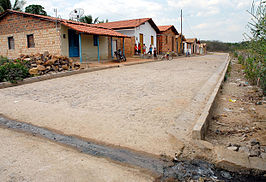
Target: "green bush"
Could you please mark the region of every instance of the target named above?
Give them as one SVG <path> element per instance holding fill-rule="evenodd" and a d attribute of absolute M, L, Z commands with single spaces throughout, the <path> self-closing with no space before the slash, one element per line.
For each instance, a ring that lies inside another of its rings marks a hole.
<path fill-rule="evenodd" d="M 1 56 L 0 57 L 0 66 L 10 61 L 8 58 Z"/>
<path fill-rule="evenodd" d="M 0 65 L 0 82 L 3 82 L 8 81 L 12 83 L 17 83 L 17 81 L 23 80 L 25 78 L 30 77 L 29 70 L 23 63 L 19 62 L 18 62 L 9 61 L 2 65 Z"/>
<path fill-rule="evenodd" d="M 239 64 L 243 64 L 244 58 L 241 54 L 239 57 L 238 55 L 238 62 Z"/>
<path fill-rule="evenodd" d="M 235 50 L 233 54 L 235 58 L 236 57 L 237 59 L 238 55 L 238 54 Z"/>

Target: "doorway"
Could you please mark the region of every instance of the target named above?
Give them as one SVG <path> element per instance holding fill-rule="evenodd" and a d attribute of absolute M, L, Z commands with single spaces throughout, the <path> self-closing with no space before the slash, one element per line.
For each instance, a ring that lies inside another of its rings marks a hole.
<path fill-rule="evenodd" d="M 73 30 L 69 29 L 68 31 L 69 45 L 69 57 L 79 57 L 79 35 Z"/>
<path fill-rule="evenodd" d="M 139 36 L 140 36 L 140 40 L 141 50 L 141 54 L 143 54 L 143 34 L 140 33 Z"/>

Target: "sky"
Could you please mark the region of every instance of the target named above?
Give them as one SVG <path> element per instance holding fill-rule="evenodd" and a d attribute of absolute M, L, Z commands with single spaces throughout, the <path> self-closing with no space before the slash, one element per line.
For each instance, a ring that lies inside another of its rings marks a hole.
<path fill-rule="evenodd" d="M 85 15 L 92 15 L 94 18 L 99 17 L 99 19 L 107 19 L 111 21 L 123 20 L 141 18 L 152 18 L 156 25 L 174 25 L 180 34 L 181 30 L 181 17 L 180 13 L 182 8 L 183 14 L 183 33 L 186 38 L 193 38 L 195 37 L 201 40 L 217 40 L 225 42 L 238 42 L 243 41 L 243 33 L 249 32 L 246 26 L 251 17 L 246 10 L 250 10 L 253 0 L 27 0 L 25 7 L 31 4 L 37 4 L 42 5 L 50 16 L 55 16 L 53 9 L 56 8 L 61 18 L 68 19 L 70 12 L 76 8 L 80 8 L 84 9 Z"/>

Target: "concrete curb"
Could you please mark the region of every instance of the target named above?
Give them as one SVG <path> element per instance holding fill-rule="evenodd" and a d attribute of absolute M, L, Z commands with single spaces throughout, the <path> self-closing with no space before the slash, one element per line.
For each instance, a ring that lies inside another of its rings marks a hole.
<path fill-rule="evenodd" d="M 203 145 L 207 148 L 212 150 L 214 155 L 217 157 L 215 162 L 217 167 L 220 167 L 232 171 L 240 171 L 244 173 L 249 173 L 250 169 L 255 172 L 262 173 L 266 172 L 266 162 L 264 159 L 256 157 L 249 157 L 248 154 L 232 151 L 221 146 L 215 146 L 211 143 L 204 140 L 204 137 L 207 131 L 212 108 L 214 102 L 223 82 L 226 73 L 230 62 L 230 56 L 228 55 L 226 64 L 223 71 L 221 76 L 212 93 L 203 111 L 193 128 L 192 133 L 192 139 L 198 140 L 198 145 Z"/>
<path fill-rule="evenodd" d="M 266 162 L 264 159 L 257 157 L 249 157 L 248 154 L 234 151 L 225 148 L 221 146 L 215 146 L 214 149 L 214 153 L 216 157 L 216 166 L 219 167 L 232 171 L 239 171 L 243 173 L 247 173 L 251 170 L 257 174 L 264 173 L 266 172 Z"/>
<path fill-rule="evenodd" d="M 39 76 L 28 78 L 27 78 L 22 81 L 18 81 L 18 83 L 14 83 L 6 82 L 0 83 L 0 89 L 16 86 L 33 83 L 36 82 L 52 79 L 59 78 L 67 76 L 69 76 L 77 74 L 86 73 L 90 72 L 103 70 L 107 69 L 120 67 L 123 66 L 129 66 L 133 65 L 149 63 L 162 61 L 160 60 L 154 60 L 152 61 L 145 61 L 128 63 L 124 64 L 112 65 L 108 66 L 94 67 L 85 69 L 77 70 L 62 72 L 55 73 Z"/>
<path fill-rule="evenodd" d="M 192 133 L 192 139 L 195 139 L 200 140 L 204 139 L 205 133 L 207 132 L 208 124 L 208 120 L 210 116 L 211 110 L 212 107 L 215 99 L 226 74 L 230 60 L 229 62 L 229 54 L 227 57 L 227 62 L 224 67 L 222 73 L 222 74 L 219 79 L 218 82 L 215 87 L 211 94 L 210 98 L 209 98 L 207 103 L 199 118 L 197 119 L 196 123 L 193 128 Z"/>

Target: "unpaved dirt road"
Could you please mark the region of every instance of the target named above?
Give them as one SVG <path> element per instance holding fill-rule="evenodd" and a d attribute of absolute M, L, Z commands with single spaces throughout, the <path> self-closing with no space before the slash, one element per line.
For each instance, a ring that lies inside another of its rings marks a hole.
<path fill-rule="evenodd" d="M 208 83 L 205 90 L 202 89 L 213 75 L 218 74 L 219 69 L 226 63 L 227 54 L 214 54 L 205 56 L 186 58 L 182 58 L 169 61 L 151 63 L 111 69 L 76 75 L 8 88 L 0 90 L 0 114 L 10 118 L 59 131 L 69 135 L 77 135 L 88 139 L 115 145 L 125 147 L 158 155 L 163 154 L 171 156 L 183 147 L 182 140 L 188 137 L 195 122 L 193 119 L 189 119 L 189 115 L 181 115 L 189 108 L 190 113 L 198 116 L 206 101 L 208 94 L 216 83 L 215 81 Z M 195 98 L 201 97 L 201 100 L 195 102 Z M 198 108 L 194 112 L 194 107 Z"/>

